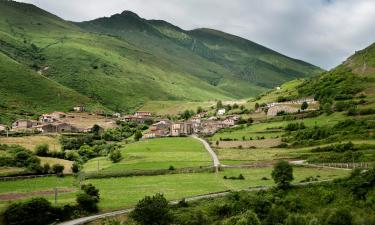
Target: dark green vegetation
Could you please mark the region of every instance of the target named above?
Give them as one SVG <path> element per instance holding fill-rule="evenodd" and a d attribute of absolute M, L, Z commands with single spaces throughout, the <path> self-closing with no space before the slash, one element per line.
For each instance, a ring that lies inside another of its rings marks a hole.
<path fill-rule="evenodd" d="M 100 198 L 99 195 L 99 190 L 90 184 L 81 186 L 81 192 L 77 194 L 76 199 L 76 205 L 65 205 L 62 207 L 53 206 L 49 201 L 43 198 L 33 198 L 29 200 L 21 202 L 11 204 L 7 207 L 2 215 L 2 220 L 3 224 L 8 225 L 23 225 L 36 224 L 43 225 L 50 224 L 54 223 L 58 221 L 62 221 L 82 215 L 82 216 L 88 213 L 98 212 L 97 204 Z"/>
<path fill-rule="evenodd" d="M 65 21 L 32 5 L 2 0 L 0 4 L 0 71 L 1 77 L 0 92 L 2 97 L 0 101 L 1 123 L 9 123 L 17 115 L 32 115 L 47 111 L 58 110 L 66 111 L 79 104 L 84 104 L 91 110 L 99 108 L 106 110 L 127 112 L 133 110 L 149 100 L 188 100 L 192 101 L 239 98 L 253 96 L 268 88 L 297 77 L 305 77 L 320 72 L 319 68 L 287 57 L 249 41 L 217 31 L 202 29 L 191 31 L 184 31 L 163 21 L 147 21 L 130 12 L 115 15 L 110 18 L 105 18 L 83 23 L 73 23 Z"/>

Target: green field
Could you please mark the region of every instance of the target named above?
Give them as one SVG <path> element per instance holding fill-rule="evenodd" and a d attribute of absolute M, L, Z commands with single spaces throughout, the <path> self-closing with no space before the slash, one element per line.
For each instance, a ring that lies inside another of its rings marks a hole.
<path fill-rule="evenodd" d="M 226 169 L 218 174 L 212 173 L 181 174 L 154 176 L 146 176 L 126 178 L 112 178 L 88 180 L 84 182 L 94 184 L 100 191 L 102 200 L 99 205 L 102 210 L 111 210 L 121 208 L 126 208 L 132 206 L 146 195 L 152 195 L 159 192 L 164 194 L 169 200 L 178 199 L 189 196 L 227 190 L 237 190 L 244 189 L 249 187 L 274 185 L 272 180 L 262 180 L 263 176 L 270 179 L 272 168 L 260 168 L 258 169 Z M 53 177 L 47 178 L 38 178 L 29 180 L 25 180 L 1 182 L 0 189 L 0 196 L 5 194 L 14 193 L 22 193 L 35 192 L 45 190 L 51 190 L 56 187 L 63 189 L 69 189 L 76 190 L 76 183 L 72 177 L 59 178 Z M 324 169 L 294 167 L 295 182 L 298 182 L 309 176 L 315 176 L 320 175 L 319 180 L 331 179 L 347 175 L 351 172 L 346 170 Z M 73 203 L 75 194 L 73 191 L 69 193 L 59 194 L 58 204 L 64 204 L 69 202 Z M 222 176 L 237 176 L 242 173 L 246 180 L 225 180 Z M 4 208 L 8 201 L 0 201 L 0 208 Z M 43 195 L 52 201 L 53 199 L 53 194 Z"/>
<path fill-rule="evenodd" d="M 192 138 L 163 138 L 159 139 L 151 139 L 138 142 L 127 145 L 120 150 L 123 158 L 119 163 L 113 163 L 104 157 L 95 158 L 87 162 L 84 166 L 84 171 L 97 171 L 98 167 L 98 160 L 99 162 L 99 169 L 103 171 L 116 170 L 134 170 L 157 169 L 167 169 L 171 166 L 178 168 L 190 167 L 209 166 L 212 164 L 209 154 L 207 152 L 199 141 Z"/>
<path fill-rule="evenodd" d="M 149 101 L 144 104 L 139 110 L 142 111 L 148 111 L 153 113 L 157 115 L 177 115 L 177 114 L 182 112 L 185 110 L 191 110 L 196 111 L 198 107 L 207 108 L 213 106 L 217 103 L 216 102 L 210 101 L 200 102 L 178 101 Z"/>
<path fill-rule="evenodd" d="M 325 115 L 322 115 L 318 117 L 314 118 L 309 118 L 297 120 L 289 121 L 285 121 L 269 122 L 254 124 L 249 126 L 242 129 L 225 130 L 217 133 L 210 139 L 215 141 L 221 138 L 228 138 L 241 140 L 245 136 L 248 140 L 251 136 L 254 140 L 258 137 L 273 138 L 277 136 L 281 137 L 285 132 L 281 129 L 290 123 L 303 122 L 307 127 L 327 125 L 333 125 L 340 121 L 345 120 L 343 119 L 349 118 L 341 113 L 335 113 L 329 116 Z"/>

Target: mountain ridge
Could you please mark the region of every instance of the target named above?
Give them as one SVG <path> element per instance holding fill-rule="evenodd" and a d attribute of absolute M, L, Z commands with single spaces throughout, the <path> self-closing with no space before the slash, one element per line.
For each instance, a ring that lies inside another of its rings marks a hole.
<path fill-rule="evenodd" d="M 164 100 L 204 101 L 222 99 L 238 99 L 254 96 L 293 77 L 284 77 L 279 74 L 288 74 L 283 66 L 273 65 L 272 57 L 285 64 L 296 65 L 286 58 L 273 55 L 269 56 L 264 55 L 257 61 L 248 52 L 243 58 L 241 50 L 225 44 L 219 49 L 215 49 L 212 40 L 203 40 L 167 22 L 158 20 L 145 20 L 133 12 L 127 11 L 112 16 L 110 21 L 105 17 L 89 22 L 77 23 L 64 20 L 33 5 L 10 1 L 0 0 L 0 51 L 4 56 L 1 60 L 6 61 L 5 56 L 24 66 L 19 68 L 18 74 L 36 73 L 59 85 L 68 93 L 75 93 L 71 100 L 61 104 L 63 107 L 37 107 L 26 107 L 27 98 L 12 98 L 12 94 L 17 97 L 17 89 L 8 89 L 6 85 L 0 87 L 0 92 L 9 93 L 3 103 L 6 107 L 9 101 L 13 104 L 2 111 L 13 118 L 25 113 L 29 115 L 38 114 L 56 109 L 66 111 L 78 104 L 91 105 L 90 110 L 97 108 L 111 111 L 128 112 L 135 110 L 147 101 Z M 48 91 L 53 83 L 47 84 L 40 85 L 39 99 L 34 99 L 34 105 L 45 105 L 42 99 L 52 98 Z M 320 69 L 297 64 L 299 71 L 306 72 L 303 77 L 312 75 Z M 264 75 L 257 73 L 264 63 L 267 67 L 264 71 L 269 74 L 264 82 L 257 79 Z M 11 74 L 2 73 L 8 78 L 7 82 L 17 83 L 19 78 Z M 24 89 L 33 90 L 34 86 L 30 84 Z M 255 61 L 255 67 L 246 64 Z M 118 26 L 124 27 L 128 29 L 118 29 Z M 105 28 L 100 24 L 106 23 Z"/>

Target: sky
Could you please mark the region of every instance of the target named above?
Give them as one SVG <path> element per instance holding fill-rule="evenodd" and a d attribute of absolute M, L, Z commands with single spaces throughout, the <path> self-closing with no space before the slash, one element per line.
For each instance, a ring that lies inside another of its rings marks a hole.
<path fill-rule="evenodd" d="M 159 19 L 167 21 L 186 30 L 205 27 L 221 30 L 250 40 L 270 48 L 291 57 L 303 60 L 326 69 L 332 68 L 340 64 L 357 50 L 363 49 L 375 41 L 375 0 L 18 0 L 34 4 L 64 19 L 74 21 L 85 21 L 120 13 L 125 10 L 130 10 L 147 19 Z"/>

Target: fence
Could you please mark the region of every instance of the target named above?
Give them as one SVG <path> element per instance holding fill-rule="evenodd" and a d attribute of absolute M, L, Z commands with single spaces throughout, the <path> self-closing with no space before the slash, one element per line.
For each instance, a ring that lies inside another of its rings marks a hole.
<path fill-rule="evenodd" d="M 371 163 L 367 163 L 362 162 L 358 163 L 318 163 L 308 164 L 311 165 L 325 167 L 337 168 L 350 169 L 360 168 L 364 169 L 368 169 L 372 167 L 372 165 Z"/>
<path fill-rule="evenodd" d="M 31 179 L 43 177 L 47 177 L 56 176 L 56 174 L 46 174 L 42 175 L 32 175 L 16 176 L 0 177 L 0 181 L 10 181 L 26 179 Z"/>

